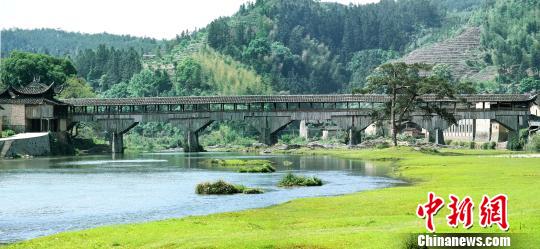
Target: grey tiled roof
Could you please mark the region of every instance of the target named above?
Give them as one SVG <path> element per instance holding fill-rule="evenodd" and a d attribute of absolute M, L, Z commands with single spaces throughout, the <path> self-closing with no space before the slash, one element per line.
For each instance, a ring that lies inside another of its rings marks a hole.
<path fill-rule="evenodd" d="M 60 105 L 65 105 L 67 104 L 60 101 L 47 99 L 48 98 L 14 98 L 10 99 L 0 98 L 0 104 L 18 104 L 23 105 L 21 104 L 28 105 L 39 105 L 43 104 Z"/>
<path fill-rule="evenodd" d="M 254 103 L 318 103 L 351 102 L 381 103 L 390 101 L 389 95 L 380 95 L 372 94 L 362 95 L 342 94 L 340 95 L 294 95 L 266 96 L 203 96 L 169 97 L 155 97 L 133 98 L 100 99 L 96 98 L 90 99 L 75 99 L 61 100 L 64 102 L 76 106 L 109 105 L 143 105 L 166 104 L 230 104 L 237 103 L 241 104 Z M 464 99 L 469 102 L 485 102 L 489 101 L 496 102 L 525 102 L 534 100 L 537 96 L 514 94 L 479 94 L 477 95 L 460 95 L 455 97 L 460 99 Z M 452 99 L 441 99 L 434 95 L 426 95 L 421 98 L 427 102 L 446 101 L 457 101 Z"/>
<path fill-rule="evenodd" d="M 36 95 L 43 94 L 50 90 L 54 85 L 55 84 L 48 85 L 44 85 L 46 84 L 35 82 L 33 82 L 23 87 L 17 86 L 12 86 L 12 89 L 19 93 L 27 95 Z"/>

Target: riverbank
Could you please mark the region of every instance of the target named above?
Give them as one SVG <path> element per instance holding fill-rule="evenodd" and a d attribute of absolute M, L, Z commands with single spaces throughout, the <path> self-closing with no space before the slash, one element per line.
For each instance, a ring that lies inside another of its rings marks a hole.
<path fill-rule="evenodd" d="M 521 238 L 524 245 L 540 244 L 540 202 L 537 197 L 540 193 L 540 158 L 513 158 L 496 156 L 508 152 L 465 150 L 444 150 L 438 154 L 432 151 L 419 151 L 409 148 L 391 148 L 381 150 L 296 150 L 291 153 L 331 155 L 346 158 L 370 160 L 397 160 L 397 167 L 391 176 L 407 180 L 413 184 L 407 186 L 395 187 L 340 196 L 301 199 L 270 207 L 258 209 L 137 224 L 110 226 L 75 232 L 68 232 L 11 245 L 6 248 L 106 248 L 111 247 L 134 248 L 331 248 L 399 248 L 411 232 L 425 232 L 423 222 L 414 215 L 417 204 L 426 201 L 427 192 L 432 191 L 445 198 L 451 193 L 460 196 L 470 195 L 476 203 L 485 194 L 492 195 L 503 193 L 508 194 L 510 233 L 526 233 Z M 449 228 L 444 219 L 446 212 L 442 212 L 434 219 L 438 232 L 500 232 L 496 227 L 485 229 L 476 224 L 469 230 Z"/>

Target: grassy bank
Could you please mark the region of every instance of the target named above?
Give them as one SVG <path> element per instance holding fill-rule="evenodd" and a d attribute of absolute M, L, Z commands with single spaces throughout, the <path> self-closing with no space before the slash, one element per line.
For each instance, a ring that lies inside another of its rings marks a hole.
<path fill-rule="evenodd" d="M 450 193 L 460 196 L 470 195 L 476 203 L 473 229 L 451 228 L 446 225 L 445 216 L 449 213 L 445 207 L 435 218 L 437 232 L 500 232 L 496 227 L 485 229 L 478 226 L 477 207 L 483 194 L 493 195 L 503 193 L 509 195 L 509 214 L 510 232 L 526 234 L 520 238 L 523 245 L 540 245 L 540 158 L 513 158 L 494 156 L 502 152 L 490 151 L 445 151 L 441 153 L 423 153 L 407 148 L 392 148 L 382 150 L 345 151 L 341 150 L 299 152 L 334 155 L 339 157 L 378 160 L 400 159 L 393 176 L 412 181 L 411 185 L 357 193 L 343 196 L 300 199 L 267 208 L 138 224 L 110 226 L 82 231 L 62 233 L 9 246 L 7 248 L 137 248 L 141 247 L 148 248 L 400 248 L 408 233 L 425 231 L 423 220 L 415 216 L 416 205 L 426 201 L 428 191 L 432 191 L 447 200 Z"/>

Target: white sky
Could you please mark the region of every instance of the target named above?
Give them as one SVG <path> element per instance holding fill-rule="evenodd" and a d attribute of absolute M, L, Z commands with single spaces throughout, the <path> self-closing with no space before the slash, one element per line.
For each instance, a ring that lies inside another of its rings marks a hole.
<path fill-rule="evenodd" d="M 0 29 L 15 28 L 29 29 L 34 28 L 56 28 L 71 31 L 77 31 L 85 33 L 97 33 L 106 32 L 114 34 L 127 34 L 157 38 L 172 38 L 183 30 L 191 30 L 204 27 L 215 18 L 234 14 L 241 4 L 249 0 L 148 0 L 47 0 L 0 0 Z M 339 2 L 344 4 L 355 3 L 369 3 L 376 2 L 380 0 L 322 0 L 330 2 Z"/>

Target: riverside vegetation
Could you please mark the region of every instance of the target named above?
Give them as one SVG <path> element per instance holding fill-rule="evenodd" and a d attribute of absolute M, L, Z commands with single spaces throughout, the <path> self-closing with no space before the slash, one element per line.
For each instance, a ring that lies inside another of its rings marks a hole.
<path fill-rule="evenodd" d="M 291 173 L 289 173 L 283 177 L 280 181 L 278 185 L 278 186 L 283 187 L 306 186 L 322 186 L 323 184 L 322 180 L 316 177 L 308 177 L 295 175 Z"/>
<path fill-rule="evenodd" d="M 236 185 L 228 183 L 222 180 L 219 180 L 215 182 L 207 182 L 201 183 L 196 186 L 196 193 L 203 195 L 228 195 L 240 193 L 249 194 L 261 194 L 265 192 L 261 189 L 255 188 L 248 188 L 242 185 Z"/>
<path fill-rule="evenodd" d="M 267 160 L 251 160 L 229 159 L 209 159 L 200 163 L 203 165 L 214 167 L 219 167 L 236 169 L 239 173 L 271 173 L 276 171 L 275 167 L 273 166 L 271 161 Z"/>
<path fill-rule="evenodd" d="M 469 196 L 476 201 L 481 199 L 484 194 L 491 196 L 501 193 L 508 194 L 510 234 L 522 234 L 515 239 L 523 249 L 540 243 L 540 203 L 536 200 L 540 192 L 540 183 L 536 180 L 540 173 L 540 158 L 528 157 L 514 157 L 516 153 L 490 150 L 445 150 L 424 152 L 405 147 L 393 147 L 388 149 L 344 150 L 298 150 L 296 153 L 324 155 L 353 159 L 393 162 L 395 169 L 390 175 L 410 182 L 406 185 L 339 196 L 298 199 L 282 204 L 264 208 L 136 224 L 115 225 L 80 231 L 67 232 L 10 245 L 6 248 L 106 248 L 116 246 L 127 248 L 153 247 L 158 248 L 338 248 L 402 248 L 408 239 L 408 234 L 425 232 L 424 221 L 415 216 L 417 204 L 425 202 L 429 191 L 443 197 L 453 194 L 460 196 Z M 476 224 L 470 229 L 447 227 L 444 212 L 434 217 L 437 232 L 452 232 L 493 233 L 500 232 L 497 227 L 483 228 Z"/>

